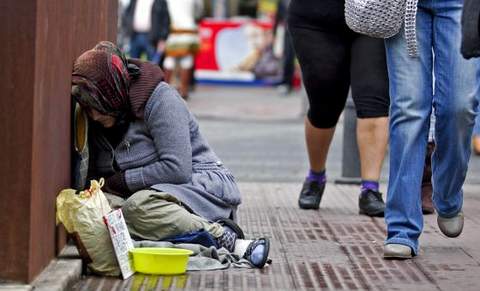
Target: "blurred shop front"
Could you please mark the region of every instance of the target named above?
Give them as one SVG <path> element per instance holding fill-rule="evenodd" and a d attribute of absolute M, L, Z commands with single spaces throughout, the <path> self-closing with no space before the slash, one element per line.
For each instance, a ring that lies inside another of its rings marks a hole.
<path fill-rule="evenodd" d="M 278 0 L 261 0 L 257 1 L 241 0 L 213 0 L 209 3 L 211 12 L 209 17 L 202 20 L 199 26 L 200 44 L 200 50 L 196 57 L 195 68 L 195 79 L 201 83 L 251 85 L 274 85 L 280 83 L 282 72 L 283 37 L 285 31 L 284 25 L 275 25 L 275 18 Z"/>

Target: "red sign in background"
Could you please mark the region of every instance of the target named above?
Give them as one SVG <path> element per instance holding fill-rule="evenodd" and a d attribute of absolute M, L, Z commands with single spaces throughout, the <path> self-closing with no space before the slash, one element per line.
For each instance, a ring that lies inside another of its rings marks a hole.
<path fill-rule="evenodd" d="M 256 81 L 254 74 L 240 65 L 242 60 L 245 62 L 256 46 L 261 46 L 261 43 L 269 41 L 267 35 L 271 34 L 272 23 L 267 21 L 252 20 L 248 19 L 244 20 L 227 20 L 221 21 L 208 19 L 201 22 L 199 27 L 200 45 L 200 50 L 196 57 L 196 73 L 197 79 L 206 79 L 214 81 L 216 79 L 224 81 Z"/>

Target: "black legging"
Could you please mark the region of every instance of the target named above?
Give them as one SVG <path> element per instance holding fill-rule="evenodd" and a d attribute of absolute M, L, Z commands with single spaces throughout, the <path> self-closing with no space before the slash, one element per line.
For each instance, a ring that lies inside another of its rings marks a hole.
<path fill-rule="evenodd" d="M 353 32 L 346 27 L 342 29 L 327 27 L 311 27 L 311 25 L 302 25 L 297 19 L 293 23 L 289 19 L 289 31 L 292 36 L 294 48 L 302 69 L 303 80 L 308 96 L 310 107 L 308 113 L 308 117 L 313 126 L 319 128 L 331 128 L 335 126 L 344 107 L 350 86 L 357 113 L 357 118 L 365 118 L 384 117 L 388 116 L 389 106 L 388 79 L 384 44 L 383 40 L 370 38 Z"/>

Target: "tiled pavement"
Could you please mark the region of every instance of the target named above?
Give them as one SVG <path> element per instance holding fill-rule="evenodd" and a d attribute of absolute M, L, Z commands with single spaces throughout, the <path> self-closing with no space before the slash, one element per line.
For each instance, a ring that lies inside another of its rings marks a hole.
<path fill-rule="evenodd" d="M 240 223 L 245 229 L 248 235 L 255 237 L 264 236 L 271 238 L 271 256 L 273 264 L 262 270 L 229 269 L 224 271 L 202 272 L 191 272 L 179 277 L 158 277 L 138 276 L 126 281 L 93 277 L 86 277 L 75 286 L 72 290 L 327 290 L 480 290 L 480 234 L 478 230 L 480 223 L 480 198 L 475 194 L 480 190 L 479 186 L 466 186 L 464 211 L 466 218 L 464 233 L 457 239 L 448 239 L 438 232 L 435 215 L 425 216 L 425 231 L 421 238 L 421 251 L 419 256 L 412 260 L 402 261 L 390 261 L 382 259 L 382 246 L 385 233 L 385 226 L 382 218 L 372 218 L 357 215 L 357 187 L 328 184 L 321 210 L 301 210 L 295 205 L 299 185 L 288 183 L 239 183 L 244 196 L 244 201 L 239 213 Z"/>

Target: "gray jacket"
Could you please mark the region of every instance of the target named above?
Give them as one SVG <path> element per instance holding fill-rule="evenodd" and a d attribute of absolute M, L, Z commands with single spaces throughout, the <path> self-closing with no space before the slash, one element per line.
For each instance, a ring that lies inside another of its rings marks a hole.
<path fill-rule="evenodd" d="M 200 133 L 198 123 L 177 92 L 166 83 L 161 82 L 153 92 L 145 107 L 144 120 L 136 120 L 130 124 L 128 129 L 122 140 L 115 149 L 110 144 L 104 136 L 97 133 L 90 136 L 91 152 L 93 156 L 91 161 L 97 175 L 108 177 L 114 173 L 114 161 L 119 169 L 125 172 L 125 177 L 128 188 L 133 192 L 151 188 L 171 194 L 181 201 L 195 213 L 212 220 L 222 217 L 228 217 L 235 218 L 235 212 L 237 205 L 241 203 L 240 195 L 232 174 L 226 169 Z"/>

